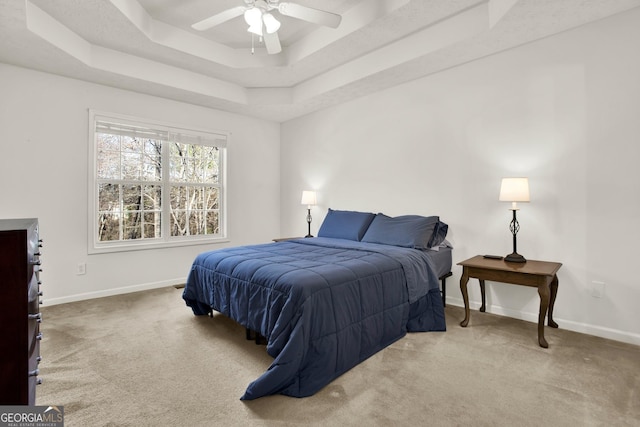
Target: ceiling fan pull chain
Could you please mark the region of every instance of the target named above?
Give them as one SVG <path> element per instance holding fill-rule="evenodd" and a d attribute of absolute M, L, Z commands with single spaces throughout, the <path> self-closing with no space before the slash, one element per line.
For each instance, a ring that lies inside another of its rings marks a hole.
<path fill-rule="evenodd" d="M 251 33 L 251 54 L 253 55 L 255 53 L 254 44 L 254 37 L 255 37 L 253 33 Z"/>

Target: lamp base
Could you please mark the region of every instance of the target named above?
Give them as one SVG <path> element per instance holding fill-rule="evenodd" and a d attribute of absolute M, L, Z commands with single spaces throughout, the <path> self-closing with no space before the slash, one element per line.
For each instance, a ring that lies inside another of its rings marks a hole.
<path fill-rule="evenodd" d="M 308 238 L 310 238 L 315 237 L 313 235 L 309 234 L 303 237 Z"/>
<path fill-rule="evenodd" d="M 526 263 L 526 259 L 521 255 L 515 252 L 505 256 L 504 260 L 507 262 L 522 263 Z"/>

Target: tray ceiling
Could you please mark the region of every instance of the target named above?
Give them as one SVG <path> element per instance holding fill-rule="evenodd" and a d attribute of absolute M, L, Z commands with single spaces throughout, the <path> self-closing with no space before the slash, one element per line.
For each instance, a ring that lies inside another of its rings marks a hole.
<path fill-rule="evenodd" d="M 255 53 L 251 53 L 252 39 L 241 16 L 204 32 L 192 30 L 191 24 L 227 9 L 245 4 L 242 0 L 0 0 L 0 62 L 228 111 L 281 122 L 557 33 L 640 6 L 640 0 L 340 0 L 291 0 L 296 3 L 343 15 L 337 30 L 278 15 L 282 25 L 278 32 L 282 46 L 281 54 L 268 55 L 258 39 L 254 39 Z"/>

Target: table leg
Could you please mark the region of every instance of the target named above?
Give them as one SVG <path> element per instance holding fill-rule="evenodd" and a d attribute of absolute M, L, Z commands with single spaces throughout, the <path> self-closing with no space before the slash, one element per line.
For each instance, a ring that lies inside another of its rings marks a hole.
<path fill-rule="evenodd" d="M 545 283 L 538 286 L 538 291 L 540 298 L 540 307 L 538 323 L 538 333 L 539 345 L 544 348 L 548 348 L 548 344 L 544 336 L 544 322 L 547 312 L 549 306 L 550 296 L 550 281 L 545 281 Z"/>
<path fill-rule="evenodd" d="M 485 285 L 485 281 L 481 279 L 479 279 L 480 284 L 481 296 L 482 304 L 479 310 L 481 312 L 485 312 L 486 310 L 486 298 Z"/>
<path fill-rule="evenodd" d="M 548 326 L 555 328 L 558 328 L 558 324 L 553 320 L 553 311 L 557 293 L 559 281 L 556 274 L 554 276 L 550 284 L 550 297 L 548 314 L 547 319 L 548 317 Z"/>
<path fill-rule="evenodd" d="M 459 324 L 463 327 L 467 327 L 470 317 L 470 312 L 468 295 L 467 284 L 469 277 L 467 267 L 463 267 L 463 273 L 460 280 L 460 287 L 463 297 L 464 304 L 465 308 L 465 319 Z"/>

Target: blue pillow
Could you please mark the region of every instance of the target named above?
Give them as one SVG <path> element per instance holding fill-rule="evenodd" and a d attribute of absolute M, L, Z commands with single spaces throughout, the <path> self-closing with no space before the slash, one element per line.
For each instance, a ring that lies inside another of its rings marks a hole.
<path fill-rule="evenodd" d="M 425 249 L 430 248 L 433 241 L 434 234 L 440 222 L 438 216 L 431 216 L 427 217 L 416 215 L 409 215 L 396 217 L 392 218 L 383 214 L 378 214 L 372 222 L 362 240 L 364 242 L 375 243 L 419 249 Z"/>
<path fill-rule="evenodd" d="M 328 212 L 318 232 L 318 237 L 324 237 L 337 238 L 360 241 L 364 235 L 367 229 L 375 217 L 375 214 L 355 211 L 344 211 L 328 209 Z"/>
<path fill-rule="evenodd" d="M 434 232 L 431 240 L 429 243 L 430 248 L 440 245 L 445 239 L 448 231 L 448 225 L 440 220 Z"/>

